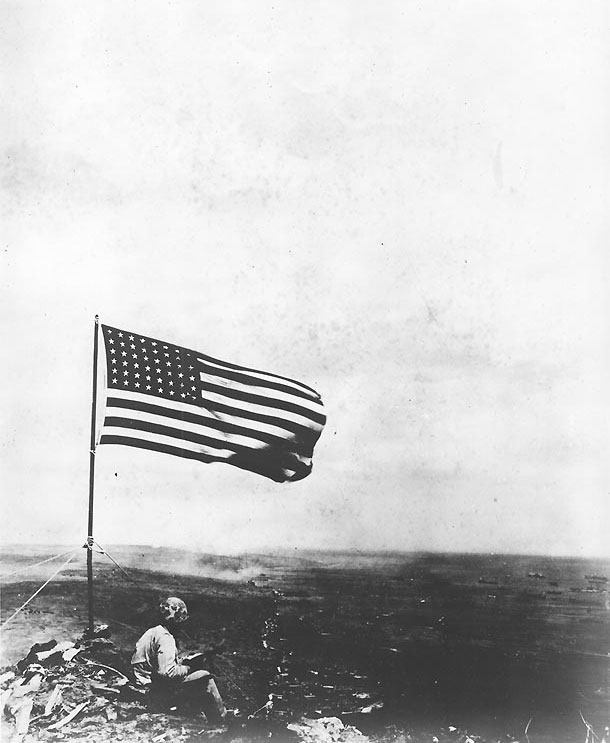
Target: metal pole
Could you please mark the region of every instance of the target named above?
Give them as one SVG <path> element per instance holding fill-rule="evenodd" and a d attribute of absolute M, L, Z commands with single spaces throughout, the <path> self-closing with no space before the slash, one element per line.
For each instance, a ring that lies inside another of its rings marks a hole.
<path fill-rule="evenodd" d="M 95 315 L 94 338 L 92 404 L 90 452 L 89 487 L 88 521 L 87 532 L 87 570 L 88 592 L 88 630 L 92 633 L 94 626 L 93 593 L 93 570 L 92 559 L 93 537 L 93 511 L 94 489 L 95 452 L 96 414 L 97 382 L 98 348 L 98 336 L 99 316 Z"/>

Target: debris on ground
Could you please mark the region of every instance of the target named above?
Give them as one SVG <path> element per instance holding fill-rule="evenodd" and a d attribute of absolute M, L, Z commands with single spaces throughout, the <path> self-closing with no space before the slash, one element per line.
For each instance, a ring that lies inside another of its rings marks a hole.
<path fill-rule="evenodd" d="M 78 705 L 70 712 L 67 715 L 48 727 L 49 730 L 57 730 L 63 727 L 68 724 L 87 706 L 87 702 L 83 702 Z"/>
<path fill-rule="evenodd" d="M 34 703 L 33 694 L 39 690 L 45 675 L 45 670 L 38 664 L 33 664 L 25 670 L 23 676 L 14 680 L 2 694 L 2 704 L 3 710 L 14 722 L 16 736 L 23 737 L 28 732 L 32 710 Z"/>
<path fill-rule="evenodd" d="M 356 728 L 351 726 L 346 726 L 338 717 L 325 717 L 323 718 L 313 719 L 303 718 L 297 723 L 288 724 L 287 729 L 295 732 L 302 743 L 369 743 L 370 739 L 364 735 Z"/>
<path fill-rule="evenodd" d="M 73 641 L 51 640 L 33 645 L 25 656 L 11 669 L 0 669 L 1 712 L 4 720 L 2 740 L 12 743 L 72 741 L 99 743 L 112 740 L 136 743 L 191 743 L 225 741 L 236 743 L 263 743 L 271 738 L 279 743 L 420 743 L 482 743 L 484 739 L 453 726 L 432 731 L 424 737 L 388 724 L 384 703 L 369 691 L 358 691 L 358 686 L 351 685 L 350 697 L 355 703 L 339 715 L 355 725 L 348 724 L 321 705 L 310 713 L 290 712 L 290 693 L 317 702 L 319 690 L 324 690 L 327 702 L 338 685 L 321 683 L 327 675 L 322 669 L 304 669 L 301 678 L 294 673 L 291 653 L 282 649 L 284 642 L 279 633 L 276 614 L 266 620 L 263 636 L 273 672 L 266 695 L 256 700 L 245 695 L 235 681 L 230 679 L 254 712 L 234 710 L 223 727 L 212 726 L 200 716 L 182 714 L 174 708 L 167 713 L 149 709 L 144 691 L 131 683 L 129 676 L 129 659 L 113 643 L 108 626 L 103 625 Z M 364 675 L 348 672 L 349 678 L 365 679 Z M 610 743 L 610 737 L 606 731 L 603 739 Z"/>
<path fill-rule="evenodd" d="M 110 631 L 107 625 L 103 625 L 73 642 L 51 640 L 33 645 L 25 657 L 15 664 L 18 674 L 11 670 L 0 675 L 0 686 L 2 690 L 1 711 L 14 740 L 23 740 L 28 732 L 43 740 L 49 731 L 56 738 L 64 728 L 68 729 L 76 724 L 87 727 L 90 722 L 118 720 L 119 715 L 116 708 L 117 701 L 122 698 L 122 716 L 145 709 L 140 690 L 130 686 L 128 677 L 122 671 L 99 660 L 101 650 L 104 659 L 113 658 L 120 660 L 120 655 L 110 639 Z"/>

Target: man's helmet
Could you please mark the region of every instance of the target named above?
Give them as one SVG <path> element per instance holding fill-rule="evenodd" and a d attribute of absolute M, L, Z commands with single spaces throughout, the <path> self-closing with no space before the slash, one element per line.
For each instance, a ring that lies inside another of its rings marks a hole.
<path fill-rule="evenodd" d="M 160 615 L 164 621 L 172 621 L 177 624 L 184 622 L 188 617 L 188 613 L 186 605 L 180 598 L 174 597 L 169 597 L 160 603 L 159 607 Z"/>

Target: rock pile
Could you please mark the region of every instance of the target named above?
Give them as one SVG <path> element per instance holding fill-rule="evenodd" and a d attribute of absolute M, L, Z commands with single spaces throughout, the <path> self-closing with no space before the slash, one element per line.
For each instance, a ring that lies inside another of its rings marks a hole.
<path fill-rule="evenodd" d="M 120 701 L 122 714 L 142 709 L 141 693 L 130 684 L 128 676 L 120 668 L 108 664 L 108 659 L 123 666 L 123 660 L 110 638 L 110 631 L 107 625 L 102 625 L 73 642 L 52 640 L 33 645 L 27 655 L 16 664 L 13 670 L 8 670 L 0 675 L 1 701 L 4 730 L 16 741 L 23 740 L 28 733 L 37 735 L 38 739 L 61 739 L 78 725 L 81 732 L 96 722 L 118 720 Z"/>

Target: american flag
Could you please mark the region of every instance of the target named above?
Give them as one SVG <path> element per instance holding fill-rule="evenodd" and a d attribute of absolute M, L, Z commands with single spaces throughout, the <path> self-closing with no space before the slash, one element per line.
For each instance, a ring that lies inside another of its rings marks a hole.
<path fill-rule="evenodd" d="M 118 444 L 147 449 L 206 462 L 224 462 L 280 482 L 300 480 L 311 472 L 313 449 L 323 429 L 326 419 L 320 395 L 310 387 L 291 379 L 217 360 L 196 351 L 102 324 L 107 364 L 107 384 L 106 407 L 100 444 Z"/>

